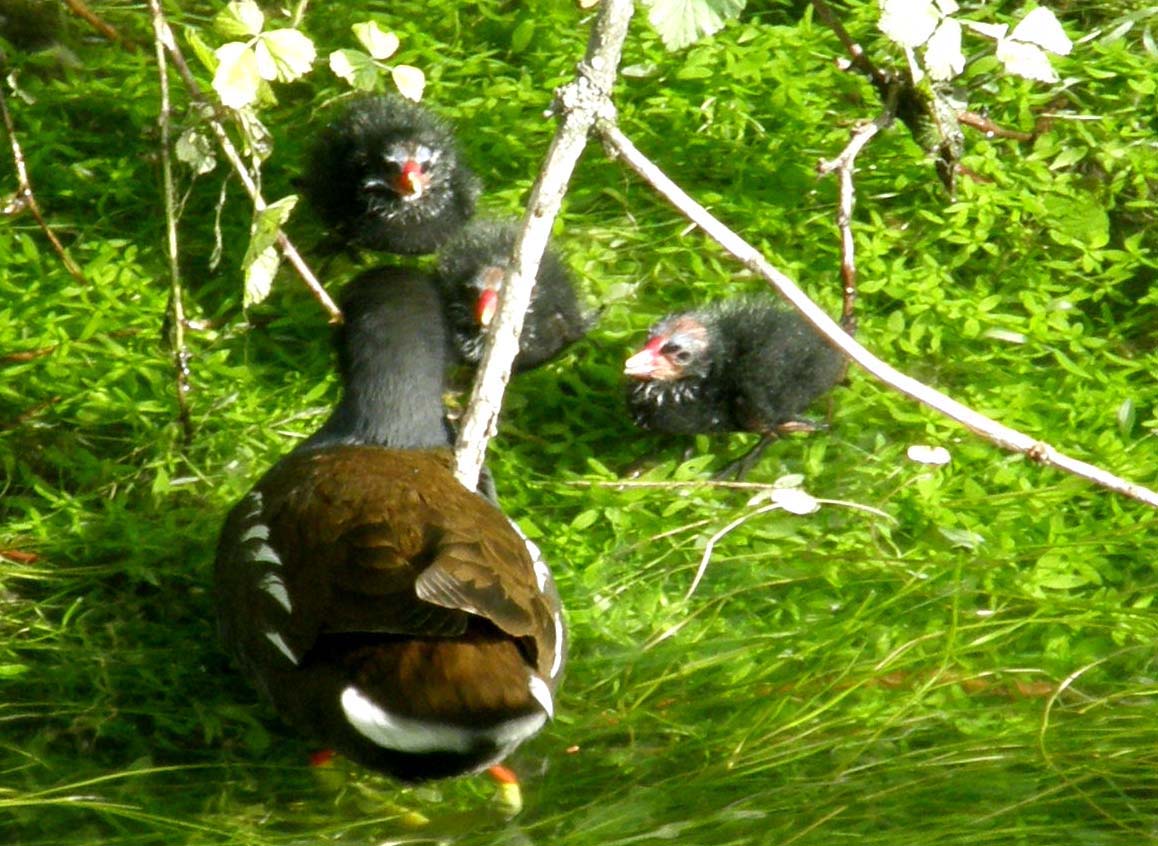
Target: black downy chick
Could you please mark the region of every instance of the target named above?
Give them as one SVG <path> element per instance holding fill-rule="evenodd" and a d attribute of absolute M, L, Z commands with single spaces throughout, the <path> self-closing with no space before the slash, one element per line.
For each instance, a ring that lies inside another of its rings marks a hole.
<path fill-rule="evenodd" d="M 352 244 L 374 250 L 411 255 L 431 253 L 462 227 L 472 215 L 482 185 L 461 159 L 451 128 L 424 108 L 397 96 L 373 96 L 355 100 L 320 133 L 300 184 L 304 194 L 334 233 Z"/>
<path fill-rule="evenodd" d="M 742 298 L 717 302 L 696 310 L 667 316 L 652 326 L 647 344 L 625 362 L 624 374 L 629 377 L 628 402 L 634 420 L 641 428 L 676 434 L 727 432 L 753 432 L 763 435 L 759 443 L 745 456 L 722 472 L 741 476 L 754 465 L 768 444 L 783 432 L 813 430 L 815 425 L 799 418 L 800 413 L 841 379 L 844 369 L 844 359 L 802 317 L 767 300 Z"/>
<path fill-rule="evenodd" d="M 510 261 L 519 226 L 516 222 L 474 221 L 441 249 L 438 264 L 438 278 L 444 301 L 448 324 L 459 356 L 468 364 L 477 365 L 481 359 L 486 331 L 495 313 L 499 289 Z M 571 275 L 557 253 L 549 245 L 542 258 L 520 338 L 520 351 L 514 362 L 515 372 L 532 369 L 548 361 L 585 335 L 593 319 L 583 311 L 577 299 Z"/>

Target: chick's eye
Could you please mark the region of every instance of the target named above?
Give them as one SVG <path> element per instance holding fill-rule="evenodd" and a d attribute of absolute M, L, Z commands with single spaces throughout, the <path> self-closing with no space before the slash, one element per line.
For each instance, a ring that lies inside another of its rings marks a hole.
<path fill-rule="evenodd" d="M 692 355 L 687 349 L 674 342 L 669 342 L 661 346 L 660 353 L 673 362 L 679 365 L 685 365 L 691 361 Z"/>

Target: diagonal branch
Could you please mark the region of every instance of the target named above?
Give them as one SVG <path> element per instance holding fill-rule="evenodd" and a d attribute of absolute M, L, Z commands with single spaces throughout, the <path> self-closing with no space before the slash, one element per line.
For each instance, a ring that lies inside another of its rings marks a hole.
<path fill-rule="evenodd" d="M 529 304 L 539 264 L 575 166 L 586 145 L 588 134 L 598 118 L 614 115 L 610 95 L 633 10 L 632 0 L 603 0 L 595 22 L 584 59 L 580 64 L 575 80 L 557 92 L 557 109 L 563 116 L 530 197 L 520 233 L 514 246 L 512 261 L 501 290 L 496 319 L 490 332 L 456 446 L 455 472 L 461 484 L 475 490 L 489 440 L 495 433 L 504 390 L 509 380 L 524 317 Z"/>
<path fill-rule="evenodd" d="M 160 0 L 148 0 L 159 42 L 163 45 L 194 102 L 207 107 L 207 122 L 225 156 L 253 202 L 256 211 L 264 210 L 266 204 L 259 187 L 248 170 L 240 154 L 229 137 L 221 120 L 217 117 L 213 105 L 204 94 L 192 73 L 160 6 Z M 279 229 L 277 243 L 286 259 L 294 268 L 323 308 L 328 312 L 333 323 L 341 322 L 341 311 L 321 285 L 285 233 Z"/>
<path fill-rule="evenodd" d="M 598 127 L 606 144 L 648 183 L 734 257 L 754 272 L 762 276 L 835 346 L 870 374 L 890 387 L 947 416 L 979 435 L 1008 450 L 1022 453 L 1035 461 L 1081 477 L 1158 509 L 1158 492 L 1122 479 L 1101 468 L 1061 453 L 1050 445 L 995 421 L 902 373 L 877 357 L 855 341 L 784 274 L 771 265 L 757 250 L 733 232 L 681 189 L 633 145 L 611 120 L 602 119 Z"/>
<path fill-rule="evenodd" d="M 7 98 L 0 84 L 0 111 L 5 129 L 8 135 L 18 181 L 17 200 L 28 208 L 57 253 L 65 267 L 77 282 L 87 285 L 87 281 L 81 269 L 70 256 L 67 250 L 47 223 L 34 194 L 28 173 L 23 151 L 16 133 L 15 123 L 7 104 Z"/>

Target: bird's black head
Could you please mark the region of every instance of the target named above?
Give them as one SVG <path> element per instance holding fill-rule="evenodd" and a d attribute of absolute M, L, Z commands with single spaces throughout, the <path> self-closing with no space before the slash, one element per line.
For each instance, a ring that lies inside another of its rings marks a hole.
<path fill-rule="evenodd" d="M 424 108 L 397 96 L 377 96 L 356 99 L 319 135 L 302 181 L 302 189 L 325 222 L 362 247 L 406 254 L 430 253 L 472 215 L 480 188 L 477 180 L 461 161 L 453 134 L 446 124 Z"/>

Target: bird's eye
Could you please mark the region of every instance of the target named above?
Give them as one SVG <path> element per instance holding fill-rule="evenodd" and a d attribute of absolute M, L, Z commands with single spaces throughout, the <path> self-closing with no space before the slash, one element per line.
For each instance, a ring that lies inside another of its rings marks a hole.
<path fill-rule="evenodd" d="M 691 361 L 692 355 L 690 351 L 675 342 L 668 342 L 662 346 L 660 350 L 661 354 L 677 365 L 686 365 Z"/>

